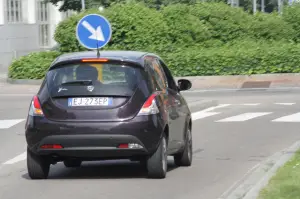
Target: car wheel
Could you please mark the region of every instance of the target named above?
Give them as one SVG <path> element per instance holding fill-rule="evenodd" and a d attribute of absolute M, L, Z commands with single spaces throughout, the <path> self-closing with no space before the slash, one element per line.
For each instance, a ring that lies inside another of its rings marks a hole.
<path fill-rule="evenodd" d="M 163 136 L 160 142 L 159 146 L 154 154 L 147 160 L 147 164 L 148 176 L 151 178 L 158 178 L 158 179 L 167 177 L 166 176 L 167 170 L 167 140 L 165 136 Z"/>
<path fill-rule="evenodd" d="M 72 168 L 76 167 L 80 167 L 82 162 L 83 161 L 77 160 L 65 160 L 64 163 L 65 167 Z"/>
<path fill-rule="evenodd" d="M 174 161 L 177 166 L 191 166 L 192 162 L 193 153 L 192 140 L 192 134 L 190 129 L 188 128 L 186 136 L 185 145 L 185 147 L 183 151 L 178 154 L 177 153 L 174 157 Z"/>
<path fill-rule="evenodd" d="M 48 177 L 49 172 L 50 168 L 50 164 L 48 160 L 43 157 L 35 154 L 28 149 L 27 150 L 27 168 L 29 176 L 32 179 L 47 179 Z"/>

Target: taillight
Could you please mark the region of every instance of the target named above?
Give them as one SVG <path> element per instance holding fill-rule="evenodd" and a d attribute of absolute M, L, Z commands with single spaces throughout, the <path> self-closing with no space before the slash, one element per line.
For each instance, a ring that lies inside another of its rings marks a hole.
<path fill-rule="evenodd" d="M 144 104 L 140 111 L 138 115 L 150 115 L 159 113 L 159 110 L 157 106 L 155 98 L 158 95 L 156 94 L 152 94 L 147 100 Z"/>
<path fill-rule="evenodd" d="M 34 116 L 43 116 L 43 112 L 38 98 L 37 96 L 34 96 L 30 107 L 29 114 L 29 115 Z"/>
<path fill-rule="evenodd" d="M 39 148 L 46 149 L 61 149 L 64 147 L 62 145 L 58 144 L 47 144 L 43 145 Z"/>

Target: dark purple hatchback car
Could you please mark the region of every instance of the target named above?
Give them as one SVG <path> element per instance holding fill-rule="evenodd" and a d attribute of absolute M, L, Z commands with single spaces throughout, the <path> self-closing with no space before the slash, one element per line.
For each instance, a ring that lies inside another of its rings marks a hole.
<path fill-rule="evenodd" d="M 29 176 L 33 179 L 44 179 L 48 177 L 50 165 L 62 161 L 66 167 L 79 167 L 83 161 L 115 159 L 129 159 L 140 162 L 146 166 L 149 178 L 165 178 L 167 171 L 167 155 L 174 156 L 175 164 L 179 166 L 190 166 L 192 162 L 192 137 L 191 130 L 192 126 L 191 113 L 180 91 L 191 89 L 191 83 L 187 80 L 179 80 L 177 85 L 165 63 L 157 55 L 143 52 L 123 51 L 102 51 L 99 59 L 94 52 L 85 52 L 66 54 L 59 57 L 53 62 L 49 69 L 37 95 L 33 97 L 26 124 L 26 138 L 28 146 L 27 153 L 27 165 Z"/>

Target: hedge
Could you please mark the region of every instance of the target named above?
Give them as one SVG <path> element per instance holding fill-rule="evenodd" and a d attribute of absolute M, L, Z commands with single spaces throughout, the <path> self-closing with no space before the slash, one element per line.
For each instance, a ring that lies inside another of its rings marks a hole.
<path fill-rule="evenodd" d="M 104 15 L 110 22 L 112 26 L 112 38 L 110 44 L 105 49 L 139 50 L 156 51 L 161 51 L 169 44 L 170 38 L 168 34 L 168 28 L 167 24 L 164 20 L 162 14 L 153 9 L 146 7 L 141 3 L 130 3 L 126 4 L 117 4 L 108 9 L 103 14 L 96 10 L 88 10 L 88 11 L 72 17 L 60 23 L 56 30 L 54 38 L 60 45 L 61 52 L 74 52 L 83 50 L 76 38 L 76 32 L 75 32 L 77 23 L 83 16 L 90 13 L 94 13 Z"/>
<path fill-rule="evenodd" d="M 300 73 L 300 44 L 289 44 L 281 42 L 263 43 L 259 43 L 252 41 L 240 41 L 235 44 L 227 45 L 222 47 L 214 48 L 191 48 L 181 49 L 176 52 L 168 54 L 163 57 L 175 76 L 199 76 L 222 75 L 249 75 L 254 74 L 277 73 Z"/>
<path fill-rule="evenodd" d="M 61 54 L 60 52 L 52 51 L 47 51 L 43 52 L 37 52 L 31 53 L 16 60 L 14 60 L 9 68 L 9 77 L 15 79 L 40 79 L 44 78 L 44 76 L 51 63 L 55 58 Z"/>
<path fill-rule="evenodd" d="M 238 8 L 233 8 L 223 3 L 198 3 L 194 5 L 176 4 L 165 7 L 158 11 L 147 7 L 140 3 L 115 4 L 101 13 L 97 10 L 89 10 L 83 13 L 70 17 L 59 24 L 56 30 L 54 38 L 60 45 L 60 52 L 73 52 L 85 50 L 77 41 L 75 32 L 77 23 L 84 15 L 94 13 L 103 15 L 111 22 L 113 32 L 111 41 L 104 49 L 136 50 L 147 51 L 151 51 L 159 53 L 168 51 L 171 52 L 175 49 L 183 46 L 187 47 L 196 46 L 207 47 L 218 46 L 238 39 L 245 38 L 268 40 L 280 40 L 289 41 L 294 39 L 298 33 L 292 28 L 294 26 L 277 14 L 263 14 L 251 15 Z"/>
<path fill-rule="evenodd" d="M 140 3 L 126 3 L 113 5 L 101 13 L 97 10 L 90 10 L 71 17 L 61 22 L 56 29 L 54 38 L 59 44 L 59 49 L 61 53 L 81 51 L 85 50 L 77 41 L 75 32 L 77 23 L 84 15 L 91 13 L 97 13 L 105 16 L 111 22 L 113 32 L 112 39 L 104 49 L 148 51 L 161 55 L 166 61 L 176 76 L 219 75 L 255 74 L 270 73 L 288 73 L 299 72 L 299 57 L 300 23 L 300 4 L 286 8 L 283 15 L 258 13 L 254 15 L 249 14 L 238 8 L 233 8 L 223 3 L 197 3 L 193 5 L 181 4 L 175 4 L 163 7 L 159 10 L 147 7 Z M 34 53 L 14 61 L 10 67 L 9 72 L 10 77 L 18 79 L 26 78 L 31 79 L 38 79 L 42 78 L 51 61 L 60 54 L 59 52 L 44 52 L 40 53 Z"/>
<path fill-rule="evenodd" d="M 229 75 L 245 75 L 271 73 L 296 73 L 300 72 L 300 44 L 290 44 L 283 42 L 267 42 L 245 41 L 241 40 L 234 43 L 225 45 L 221 47 L 205 48 L 193 47 L 177 49 L 176 51 L 159 54 L 161 56 L 170 68 L 175 76 Z M 10 68 L 10 77 L 17 79 L 42 79 L 51 62 L 60 54 L 56 52 L 43 52 L 39 53 L 34 53 L 28 56 L 22 58 L 14 62 Z"/>

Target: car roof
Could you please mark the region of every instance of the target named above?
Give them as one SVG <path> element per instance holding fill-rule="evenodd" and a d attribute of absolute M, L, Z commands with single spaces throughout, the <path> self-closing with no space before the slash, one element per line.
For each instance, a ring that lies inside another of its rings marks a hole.
<path fill-rule="evenodd" d="M 122 61 L 129 61 L 139 63 L 141 62 L 143 57 L 147 55 L 152 56 L 158 57 L 158 56 L 152 53 L 137 51 L 100 51 L 100 58 L 109 58 L 116 59 Z M 85 51 L 81 52 L 77 52 L 64 54 L 59 56 L 52 64 L 52 66 L 53 66 L 61 62 L 63 62 L 81 59 L 90 58 L 97 58 L 97 52 L 95 51 Z"/>

